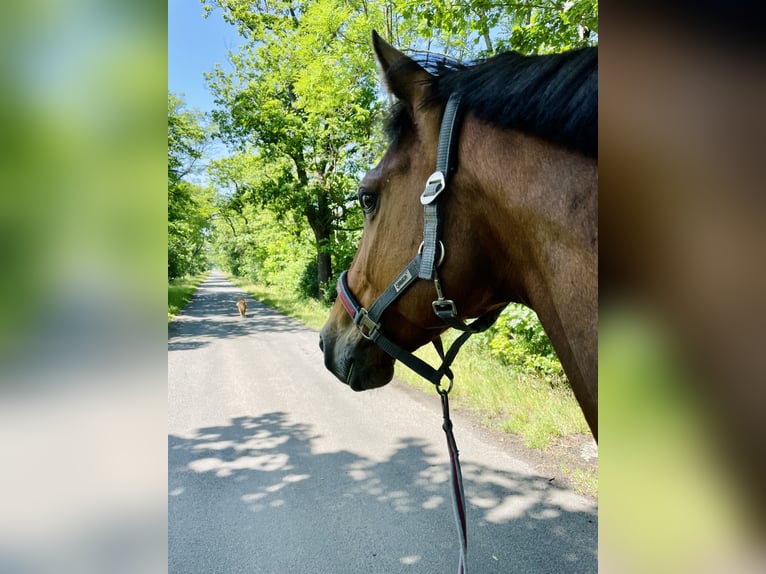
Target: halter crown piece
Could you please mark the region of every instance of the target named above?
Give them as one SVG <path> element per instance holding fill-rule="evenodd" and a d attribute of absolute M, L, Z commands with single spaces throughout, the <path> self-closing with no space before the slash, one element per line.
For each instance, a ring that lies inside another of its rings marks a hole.
<path fill-rule="evenodd" d="M 349 289 L 346 270 L 340 275 L 337 287 L 339 299 L 364 337 L 372 341 L 393 358 L 401 362 L 434 385 L 441 398 L 444 421 L 443 428 L 446 434 L 450 457 L 453 506 L 460 544 L 459 574 L 465 574 L 465 560 L 467 548 L 467 531 L 463 487 L 457 448 L 452 431 L 452 423 L 449 416 L 448 394 L 452 387 L 454 376 L 450 368 L 460 348 L 472 334 L 487 330 L 502 312 L 502 308 L 490 312 L 467 324 L 460 319 L 454 301 L 445 299 L 436 270 L 444 259 L 445 247 L 441 240 L 442 204 L 439 198 L 446 189 L 449 178 L 456 168 L 455 158 L 459 131 L 456 119 L 461 96 L 454 92 L 447 102 L 440 128 L 436 170 L 428 179 L 420 200 L 424 208 L 424 224 L 423 241 L 415 257 L 368 309 L 361 306 Z M 418 279 L 433 280 L 437 296 L 432 305 L 435 314 L 449 326 L 463 331 L 445 354 L 440 337 L 434 340 L 433 344 L 442 360 L 441 366 L 436 369 L 389 339 L 381 330 L 380 319 L 384 311 Z M 440 384 L 445 376 L 449 382 L 445 389 Z M 440 249 L 437 261 L 437 245 Z"/>

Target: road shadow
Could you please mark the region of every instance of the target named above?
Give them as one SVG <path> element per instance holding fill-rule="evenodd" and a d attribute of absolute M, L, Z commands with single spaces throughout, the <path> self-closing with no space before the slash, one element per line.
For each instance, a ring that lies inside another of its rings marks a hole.
<path fill-rule="evenodd" d="M 254 300 L 230 282 L 219 272 L 214 271 L 200 286 L 190 301 L 168 325 L 168 351 L 189 350 L 198 349 L 218 340 L 245 337 L 255 332 L 278 333 L 290 333 L 305 330 L 306 326 L 296 320 L 282 314 L 264 304 Z M 242 297 L 247 301 L 248 307 L 245 318 L 240 316 L 235 303 Z"/>
<path fill-rule="evenodd" d="M 191 436 L 169 436 L 169 573 L 188 574 L 196 572 L 329 573 L 454 572 L 457 568 L 456 530 L 449 496 L 447 464 L 432 465 L 433 454 L 421 439 L 404 439 L 389 458 L 372 460 L 347 451 L 316 452 L 314 430 L 308 424 L 291 422 L 286 412 L 272 412 L 262 416 L 233 418 L 229 424 L 199 429 Z M 469 504 L 469 571 L 480 573 L 566 574 L 597 573 L 597 519 L 595 513 L 567 510 L 555 502 L 559 489 L 542 478 L 496 470 L 489 465 L 464 464 L 464 485 Z"/>

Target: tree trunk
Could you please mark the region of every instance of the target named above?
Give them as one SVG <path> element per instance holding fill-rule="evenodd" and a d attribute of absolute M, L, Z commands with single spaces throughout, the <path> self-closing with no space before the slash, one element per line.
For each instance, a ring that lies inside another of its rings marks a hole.
<path fill-rule="evenodd" d="M 329 250 L 329 237 L 322 242 L 318 240 L 317 245 L 317 262 L 318 266 L 317 279 L 319 287 L 320 297 L 323 297 L 330 287 L 329 283 L 332 276 L 332 269 L 331 254 Z"/>
<path fill-rule="evenodd" d="M 484 38 L 486 47 L 489 55 L 494 55 L 494 50 L 490 35 L 488 31 L 484 33 Z"/>
<path fill-rule="evenodd" d="M 325 292 L 329 287 L 329 282 L 332 276 L 331 243 L 332 231 L 329 225 L 323 225 L 313 217 L 309 217 L 309 222 L 315 235 L 317 270 L 317 283 L 320 297 L 324 296 Z"/>
<path fill-rule="evenodd" d="M 311 203 L 305 207 L 305 216 L 314 234 L 317 253 L 317 281 L 320 298 L 324 295 L 329 286 L 329 282 L 332 277 L 332 259 L 333 215 L 329 205 L 329 198 L 324 190 L 316 189 L 316 203 Z M 309 186 L 309 179 L 302 150 L 298 150 L 295 154 L 291 155 L 296 167 L 296 171 L 299 182 L 304 186 Z"/>
<path fill-rule="evenodd" d="M 328 199 L 325 194 L 320 192 L 317 198 L 317 204 L 311 207 L 307 212 L 307 218 L 314 234 L 317 253 L 317 279 L 320 297 L 324 295 L 328 288 L 332 288 L 329 284 L 332 277 L 332 261 L 331 257 L 332 249 L 332 214 L 329 208 Z"/>

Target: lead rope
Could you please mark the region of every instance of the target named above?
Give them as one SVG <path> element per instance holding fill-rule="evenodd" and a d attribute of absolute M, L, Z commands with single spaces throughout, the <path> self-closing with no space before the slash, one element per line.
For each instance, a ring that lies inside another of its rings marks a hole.
<path fill-rule="evenodd" d="M 503 308 L 488 312 L 468 325 L 460 319 L 454 301 L 445 298 L 436 270 L 445 256 L 444 246 L 440 239 L 441 225 L 441 202 L 436 200 L 446 188 L 448 178 L 455 169 L 457 119 L 460 97 L 459 93 L 453 93 L 448 99 L 442 120 L 437 153 L 437 170 L 428 179 L 420 200 L 424 208 L 424 229 L 423 240 L 417 255 L 378 298 L 368 310 L 360 305 L 349 288 L 345 270 L 338 279 L 338 291 L 339 299 L 364 337 L 377 345 L 388 354 L 431 382 L 435 387 L 441 398 L 444 419 L 443 426 L 446 435 L 450 460 L 450 479 L 454 512 L 460 546 L 459 574 L 466 573 L 467 535 L 466 505 L 457 448 L 449 414 L 448 395 L 453 385 L 454 376 L 450 367 L 460 348 L 472 334 L 484 331 L 492 325 Z M 434 345 L 442 360 L 442 364 L 437 370 L 392 341 L 381 332 L 380 320 L 384 311 L 418 279 L 433 280 L 437 295 L 432 307 L 436 315 L 449 326 L 462 331 L 445 354 L 440 337 L 434 340 Z M 441 382 L 445 376 L 450 381 L 446 389 L 441 387 Z M 437 260 L 436 254 L 437 246 L 441 249 Z"/>
<path fill-rule="evenodd" d="M 458 574 L 465 574 L 466 570 L 467 538 L 467 523 L 465 507 L 465 498 L 464 494 L 461 469 L 459 459 L 459 453 L 452 430 L 452 423 L 449 414 L 448 392 L 437 388 L 441 398 L 444 421 L 442 427 L 446 436 L 449 454 L 451 471 L 450 480 L 454 513 L 460 546 Z"/>
<path fill-rule="evenodd" d="M 449 381 L 449 385 L 446 389 L 437 384 L 435 386 L 437 392 L 440 396 L 443 414 L 443 423 L 442 427 L 445 433 L 450 461 L 450 476 L 451 496 L 453 504 L 453 510 L 460 546 L 458 574 L 466 574 L 467 540 L 467 522 L 465 498 L 462 479 L 462 473 L 459 458 L 459 453 L 453 433 L 453 426 L 450 416 L 448 395 L 452 388 L 454 380 L 454 373 L 447 367 L 445 374 Z M 433 345 L 444 362 L 445 358 L 441 338 L 435 340 Z"/>

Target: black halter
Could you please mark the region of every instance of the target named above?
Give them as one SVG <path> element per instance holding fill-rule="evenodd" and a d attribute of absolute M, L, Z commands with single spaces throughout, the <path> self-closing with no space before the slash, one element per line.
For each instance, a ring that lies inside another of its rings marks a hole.
<path fill-rule="evenodd" d="M 450 392 L 453 376 L 450 367 L 460 348 L 472 334 L 487 330 L 495 321 L 503 309 L 491 311 L 468 325 L 459 318 L 454 301 L 444 298 L 437 270 L 445 255 L 445 247 L 440 239 L 441 227 L 441 203 L 438 198 L 446 188 L 449 177 L 456 168 L 455 157 L 459 132 L 456 120 L 460 99 L 459 94 L 453 93 L 448 100 L 441 123 L 436 170 L 428 179 L 420 200 L 424 207 L 424 231 L 423 242 L 414 258 L 372 305 L 369 310 L 361 306 L 350 290 L 347 280 L 347 270 L 341 274 L 337 286 L 339 298 L 363 336 L 375 343 L 388 354 L 434 384 L 439 392 Z M 433 342 L 443 362 L 438 369 L 432 367 L 388 338 L 381 330 L 380 319 L 385 310 L 419 278 L 433 281 L 437 296 L 432 304 L 435 314 L 449 326 L 463 331 L 445 355 L 440 337 Z M 442 390 L 440 384 L 445 375 L 450 381 L 447 391 Z M 439 249 L 439 256 L 437 261 L 437 245 Z"/>
<path fill-rule="evenodd" d="M 501 312 L 502 308 L 483 315 L 470 324 L 464 323 L 459 317 L 454 301 L 444 298 L 437 272 L 445 254 L 445 247 L 440 239 L 441 223 L 441 203 L 438 196 L 446 189 L 448 178 L 456 167 L 454 157 L 458 135 L 456 120 L 460 97 L 453 93 L 449 99 L 441 122 L 436 171 L 429 177 L 420 200 L 424 207 L 424 231 L 423 242 L 414 258 L 372 305 L 369 310 L 361 306 L 352 293 L 347 283 L 347 271 L 343 272 L 338 281 L 338 294 L 341 302 L 364 337 L 372 341 L 393 358 L 400 361 L 433 384 L 441 398 L 444 421 L 442 427 L 446 435 L 450 460 L 450 480 L 454 515 L 457 527 L 460 550 L 458 573 L 465 574 L 468 536 L 465 499 L 457 446 L 453 435 L 449 409 L 448 395 L 452 387 L 454 377 L 450 367 L 460 348 L 472 334 L 486 330 L 493 324 Z M 433 280 L 437 296 L 432 304 L 435 314 L 448 325 L 463 331 L 445 355 L 441 338 L 437 338 L 433 343 L 443 363 L 437 370 L 389 339 L 381 330 L 380 319 L 385 309 L 406 291 L 418 278 Z M 446 388 L 441 388 L 441 381 L 446 376 L 449 382 Z M 437 244 L 439 248 L 439 256 L 436 260 Z"/>

